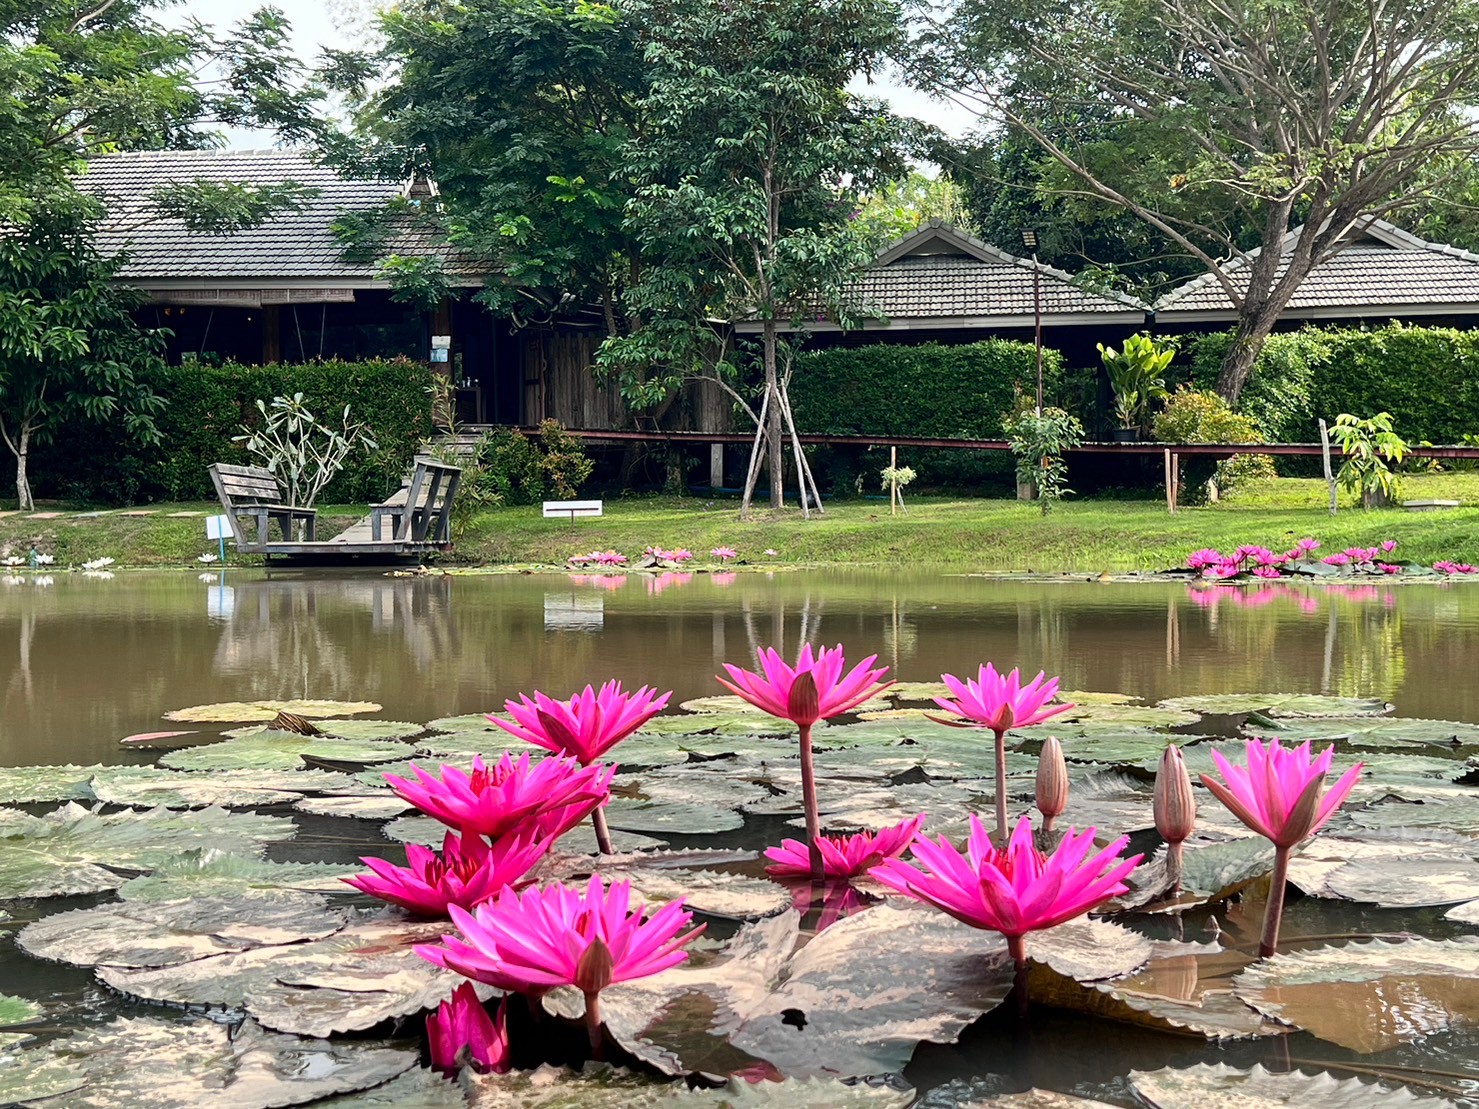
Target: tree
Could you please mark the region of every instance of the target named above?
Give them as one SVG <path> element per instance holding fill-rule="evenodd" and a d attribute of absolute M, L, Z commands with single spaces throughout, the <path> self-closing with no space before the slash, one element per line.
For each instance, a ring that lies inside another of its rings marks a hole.
<path fill-rule="evenodd" d="M 932 178 L 916 170 L 897 180 L 886 182 L 863 198 L 858 218 L 867 230 L 885 242 L 892 242 L 916 230 L 931 220 L 938 220 L 968 234 L 980 234 L 980 228 L 967 199 L 966 191 L 958 181 L 943 174 Z"/>
<path fill-rule="evenodd" d="M 806 462 L 799 449 L 780 363 L 789 347 L 780 340 L 780 325 L 826 314 L 851 319 L 848 285 L 874 257 L 874 244 L 855 219 L 862 195 L 878 183 L 902 176 L 905 131 L 881 103 L 848 92 L 853 75 L 871 70 L 898 38 L 900 10 L 889 0 L 783 0 L 738 4 L 720 0 L 645 5 L 650 88 L 641 105 L 645 129 L 629 143 L 627 165 L 639 188 L 626 214 L 645 256 L 642 277 L 627 293 L 629 307 L 653 322 L 625 340 L 607 341 L 602 361 L 631 377 L 645 367 L 656 367 L 657 384 L 665 388 L 723 357 L 712 352 L 713 320 L 758 319 L 763 325 L 759 357 L 763 380 L 755 444 L 741 511 L 747 513 L 764 446 L 773 508 L 783 505 L 783 421 L 790 433 L 807 506 Z"/>
<path fill-rule="evenodd" d="M 0 434 L 17 461 L 17 491 L 22 509 L 34 507 L 27 467 L 30 447 L 68 411 L 92 420 L 119 420 L 128 432 L 146 439 L 154 434 L 152 416 L 163 402 L 149 390 L 149 377 L 160 364 L 158 335 L 133 323 L 133 296 L 114 281 L 123 258 L 103 258 L 93 244 L 108 201 L 80 193 L 76 176 L 95 155 L 130 149 L 205 146 L 219 141 L 218 125 L 270 127 L 286 140 L 304 140 L 322 127 L 314 112 L 323 88 L 288 49 L 288 23 L 276 9 L 264 8 L 219 36 L 196 21 L 171 31 L 153 19 L 171 0 L 101 0 L 82 8 L 64 0 L 37 0 L 0 9 L 0 226 Z M 193 228 L 219 231 L 259 223 L 279 208 L 302 202 L 306 190 L 289 185 L 254 191 L 229 183 L 195 182 L 158 190 L 151 212 L 129 214 L 133 227 L 167 212 Z"/>
<path fill-rule="evenodd" d="M 120 261 L 101 258 L 92 243 L 94 213 L 83 202 L 69 210 L 55 203 L 0 239 L 0 436 L 16 460 L 16 493 L 21 511 L 35 510 L 27 469 L 31 447 L 46 438 L 61 419 L 76 412 L 94 422 L 119 421 L 132 436 L 150 442 L 157 438 L 153 417 L 165 403 L 147 385 L 153 370 L 162 367 L 160 335 L 139 329 L 130 313 L 138 298 L 113 280 Z"/>
<path fill-rule="evenodd" d="M 446 240 L 502 275 L 478 295 L 490 306 L 542 322 L 599 304 L 609 335 L 629 328 L 620 304 L 623 290 L 641 269 L 637 247 L 623 220 L 632 187 L 622 172 L 625 146 L 641 127 L 638 103 L 648 88 L 639 15 L 629 6 L 573 0 L 407 0 L 382 16 L 383 46 L 375 60 L 357 65 L 390 74 L 388 85 L 357 100 L 357 131 L 379 166 L 401 173 L 428 172 L 438 185 L 436 203 L 428 207 Z M 391 254 L 385 268 L 392 280 L 425 279 L 425 274 Z M 351 238 L 361 229 L 345 224 Z"/>
<path fill-rule="evenodd" d="M 1334 255 L 1361 221 L 1422 205 L 1479 150 L 1479 4 L 1472 0 L 1264 0 L 956 0 L 946 20 L 929 26 L 915 45 L 915 78 L 923 85 L 977 107 L 988 122 L 1021 129 L 1058 165 L 1068 192 L 1091 196 L 1126 210 L 1198 260 L 1238 308 L 1238 326 L 1218 379 L 1218 392 L 1235 401 L 1279 315 L 1312 268 Z M 1084 110 L 1106 116 L 1099 139 L 1055 135 L 1041 121 Z M 1236 229 L 1245 219 L 1257 233 L 1254 245 L 1240 241 Z"/>

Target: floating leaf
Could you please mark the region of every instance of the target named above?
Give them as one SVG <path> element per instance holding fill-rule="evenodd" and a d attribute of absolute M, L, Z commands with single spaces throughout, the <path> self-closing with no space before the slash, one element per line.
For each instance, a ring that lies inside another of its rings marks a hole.
<path fill-rule="evenodd" d="M 924 701 L 932 701 L 936 698 L 950 697 L 951 693 L 943 682 L 926 682 L 896 681 L 889 688 L 886 695 L 895 700 L 907 702 Z"/>
<path fill-rule="evenodd" d="M 260 700 L 244 702 L 226 702 L 180 709 L 165 714 L 164 718 L 173 721 L 197 723 L 212 722 L 230 722 L 271 721 L 281 712 L 317 718 L 355 715 L 381 711 L 382 706 L 376 703 L 323 700 Z"/>
<path fill-rule="evenodd" d="M 470 760 L 473 755 L 481 756 L 485 762 L 494 761 L 510 748 L 513 738 L 502 732 L 464 730 L 445 734 L 433 734 L 420 737 L 415 741 L 415 758 L 422 759 L 428 757 L 455 757 Z M 525 743 L 518 754 L 528 753 L 534 762 L 545 754 L 539 749 Z"/>
<path fill-rule="evenodd" d="M 1179 697 L 1160 701 L 1160 707 L 1216 715 L 1244 715 L 1261 712 L 1274 717 L 1340 717 L 1387 714 L 1393 707 L 1381 699 L 1350 698 L 1305 694 L 1275 693 L 1250 693 L 1246 694 L 1219 694 Z"/>
<path fill-rule="evenodd" d="M 400 740 L 420 735 L 425 729 L 423 725 L 411 722 L 376 720 L 329 719 L 316 721 L 316 725 L 323 734 L 332 737 L 359 741 L 382 740 Z"/>
<path fill-rule="evenodd" d="M 737 830 L 743 826 L 744 820 L 737 812 L 708 805 L 677 803 L 651 803 L 613 798 L 604 809 L 609 827 L 627 831 L 690 835 L 709 834 Z"/>
<path fill-rule="evenodd" d="M 153 1018 L 123 1018 L 99 1027 L 89 1027 L 70 1037 L 20 1054 L 11 1065 L 40 1074 L 69 1075 L 74 1080 L 71 1089 L 86 1089 L 71 1103 L 100 1109 L 130 1109 L 144 1104 L 154 1109 L 194 1109 L 204 1105 L 230 1105 L 233 1109 L 266 1109 L 303 1104 L 331 1095 L 377 1086 L 416 1065 L 416 1050 L 383 1042 L 331 1043 L 269 1033 L 250 1021 L 234 1032 L 231 1029 L 208 1021 L 173 1022 Z M 29 1105 L 34 1098 L 56 1095 L 33 1084 L 22 1096 Z M 0 1071 L 0 1089 L 11 1068 Z M 75 1085 L 75 1078 L 80 1073 L 85 1085 Z"/>
<path fill-rule="evenodd" d="M 200 734 L 195 730 L 173 731 L 159 731 L 133 734 L 120 740 L 120 745 L 141 747 L 162 745 L 169 746 L 179 746 L 162 743 L 166 740 L 186 736 Z"/>
<path fill-rule="evenodd" d="M 70 765 L 54 766 L 0 767 L 0 804 L 22 804 L 93 799 L 89 783 L 95 773 L 108 769 L 100 765 L 82 766 Z"/>
<path fill-rule="evenodd" d="M 1445 919 L 1472 924 L 1479 924 L 1479 899 L 1455 907 L 1445 914 Z"/>
<path fill-rule="evenodd" d="M 448 828 L 431 818 L 422 816 L 405 816 L 388 822 L 382 829 L 383 836 L 392 840 L 440 848 Z M 594 833 L 589 823 L 583 823 L 560 837 L 559 844 L 563 850 L 579 854 L 593 854 L 597 851 Z M 612 829 L 613 848 L 619 852 L 644 850 L 665 846 L 665 842 L 653 837 Z"/>
<path fill-rule="evenodd" d="M 640 868 L 626 871 L 602 863 L 599 871 L 607 881 L 629 880 L 640 900 L 655 905 L 682 897 L 690 910 L 733 919 L 757 919 L 783 912 L 791 906 L 793 900 L 787 890 L 767 879 L 705 870 L 654 871 Z"/>
<path fill-rule="evenodd" d="M 1260 1065 L 1245 1071 L 1225 1064 L 1200 1064 L 1182 1069 L 1168 1068 L 1152 1072 L 1131 1071 L 1132 1088 L 1148 1103 L 1162 1109 L 1274 1109 L 1278 1107 L 1318 1107 L 1322 1109 L 1396 1109 L 1435 1105 L 1432 1099 L 1420 1097 L 1405 1088 L 1391 1088 L 1352 1078 L 1337 1079 L 1324 1072 L 1311 1076 L 1299 1071 L 1271 1072 Z"/>
<path fill-rule="evenodd" d="M 1437 720 L 1364 716 L 1295 720 L 1251 719 L 1243 731 L 1253 736 L 1279 736 L 1288 743 L 1301 743 L 1308 740 L 1317 745 L 1340 739 L 1359 747 L 1401 747 L 1416 743 L 1451 747 L 1455 746 L 1479 744 L 1479 725 Z"/>
<path fill-rule="evenodd" d="M 728 694 L 698 697 L 683 702 L 677 707 L 684 712 L 694 714 L 728 714 L 741 713 L 755 715 L 770 715 L 737 695 Z M 677 714 L 670 713 L 657 719 L 669 719 Z"/>
<path fill-rule="evenodd" d="M 1323 835 L 1312 841 L 1291 863 L 1289 878 L 1306 894 L 1370 903 L 1385 907 L 1417 907 L 1449 904 L 1479 897 L 1479 864 L 1466 849 L 1448 840 L 1421 841 L 1404 837 L 1390 841 L 1374 842 Z"/>
<path fill-rule="evenodd" d="M 797 1079 L 751 1082 L 735 1078 L 719 1089 L 690 1088 L 683 1082 L 656 1082 L 641 1075 L 589 1062 L 581 1072 L 545 1065 L 532 1072 L 512 1072 L 506 1075 L 478 1075 L 464 1070 L 461 1081 L 479 1109 L 640 1109 L 671 1106 L 675 1109 L 902 1109 L 913 1101 L 912 1091 L 887 1085 L 849 1084 L 829 1079 Z"/>
<path fill-rule="evenodd" d="M 384 796 L 336 796 L 305 798 L 294 804 L 295 810 L 315 815 L 374 820 L 388 820 L 407 812 L 413 807 L 394 795 Z"/>
<path fill-rule="evenodd" d="M 213 806 L 244 807 L 291 803 L 301 798 L 305 792 L 347 786 L 351 780 L 344 776 L 308 771 L 275 772 L 225 771 L 204 775 L 145 767 L 113 767 L 98 772 L 92 779 L 92 790 L 97 799 L 106 803 L 139 807 L 196 808 Z"/>
<path fill-rule="evenodd" d="M 739 776 L 708 769 L 704 765 L 618 773 L 612 786 L 614 796 L 647 802 L 704 804 L 724 808 L 735 808 L 767 796 L 768 792 L 764 787 Z"/>
<path fill-rule="evenodd" d="M 272 894 L 284 890 L 339 893 L 350 891 L 339 879 L 361 872 L 363 868 L 360 864 L 302 863 L 271 862 L 229 853 L 213 848 L 188 852 L 157 867 L 152 874 L 129 879 L 118 890 L 118 896 L 126 900 L 161 901 L 189 898 L 238 898 Z"/>
<path fill-rule="evenodd" d="M 191 850 L 209 846 L 241 855 L 259 855 L 265 842 L 292 838 L 296 830 L 290 820 L 249 814 L 233 814 L 218 808 L 181 812 L 159 809 L 101 814 L 72 803 L 37 818 L 12 810 L 0 810 L 0 898 L 55 896 L 99 892 L 119 887 L 125 878 L 113 870 L 147 871 Z"/>
<path fill-rule="evenodd" d="M 342 929 L 347 921 L 346 910 L 329 908 L 324 896 L 292 891 L 277 891 L 248 898 L 192 898 L 188 900 L 123 902 L 53 914 L 24 928 L 16 937 L 17 945 L 32 956 L 80 966 L 110 965 L 133 967 L 169 966 L 221 953 L 324 938 Z"/>
<path fill-rule="evenodd" d="M 461 978 L 413 955 L 413 944 L 435 942 L 451 930 L 448 922 L 413 923 L 389 916 L 355 924 L 325 939 L 209 957 L 170 968 L 132 970 L 103 966 L 95 971 L 100 980 L 117 990 L 141 998 L 190 1006 L 243 1008 L 267 1027 L 310 1037 L 367 1029 L 383 1021 L 415 1014 L 446 1000 Z"/>
<path fill-rule="evenodd" d="M 325 764 L 356 767 L 407 759 L 415 752 L 411 745 L 386 741 L 355 741 L 300 736 L 293 733 L 266 731 L 255 735 L 168 753 L 159 760 L 162 766 L 183 770 L 274 770 L 289 771 L 303 768 L 305 761 L 311 760 Z"/>
<path fill-rule="evenodd" d="M 795 734 L 795 725 L 755 710 L 748 713 L 739 711 L 670 715 L 661 715 L 646 722 L 639 734 L 646 736 L 682 736 L 721 731 L 733 736 Z M 819 721 L 816 729 L 819 734 L 824 729 Z"/>
<path fill-rule="evenodd" d="M 44 1104 L 43 1099 L 53 1098 L 82 1089 L 88 1084 L 88 1075 L 78 1067 L 51 1057 L 41 1050 L 28 1052 L 0 1052 L 0 1105 Z"/>
<path fill-rule="evenodd" d="M 10 995 L 0 994 L 0 1026 L 11 1026 L 28 1023 L 41 1017 L 42 1009 L 38 1004 L 27 999 Z"/>
<path fill-rule="evenodd" d="M 497 732 L 497 734 L 507 736 L 501 729 L 497 729 L 487 718 L 487 713 L 469 713 L 461 715 L 440 718 L 428 722 L 425 727 L 428 731 L 456 733 L 478 731 Z"/>
<path fill-rule="evenodd" d="M 1362 943 L 1278 955 L 1246 969 L 1234 981 L 1234 991 L 1243 1001 L 1266 1015 L 1359 1053 L 1378 1052 L 1479 1018 L 1479 935 L 1444 941 L 1417 939 L 1394 942 L 1378 939 Z"/>
<path fill-rule="evenodd" d="M 468 1102 L 461 1085 L 431 1070 L 419 1067 L 407 1071 L 383 1085 L 362 1092 L 343 1095 L 315 1103 L 315 1109 L 466 1109 Z M 471 1075 L 470 1069 L 464 1073 Z"/>
<path fill-rule="evenodd" d="M 1061 731 L 1069 724 L 1112 724 L 1123 727 L 1164 728 L 1183 726 L 1195 723 L 1200 718 L 1198 713 L 1160 706 L 1143 706 L 1119 704 L 1084 704 L 1071 710 L 1048 724 L 1036 726 L 1033 731 L 1014 729 L 1014 733 L 1037 734 L 1037 729 L 1047 729 L 1051 735 L 1054 725 Z"/>
<path fill-rule="evenodd" d="M 1471 790 L 1468 795 L 1450 798 L 1437 798 L 1421 801 L 1391 800 L 1365 808 L 1352 810 L 1348 815 L 1349 820 L 1360 827 L 1374 829 L 1434 828 L 1469 834 L 1479 834 L 1479 804 Z"/>

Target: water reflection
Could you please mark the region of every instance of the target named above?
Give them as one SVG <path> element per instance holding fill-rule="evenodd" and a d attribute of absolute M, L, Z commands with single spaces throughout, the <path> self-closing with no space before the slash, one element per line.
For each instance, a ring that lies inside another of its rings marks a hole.
<path fill-rule="evenodd" d="M 1479 686 L 1451 678 L 1479 668 L 1479 589 L 1462 585 L 1325 587 L 1278 583 L 1248 589 L 1167 584 L 1032 583 L 959 576 L 888 572 L 726 573 L 729 584 L 707 589 L 722 575 L 533 575 L 390 578 L 371 574 L 286 578 L 231 570 L 215 582 L 199 583 L 195 574 L 128 574 L 106 583 L 65 574 L 51 588 L 0 590 L 0 759 L 11 764 L 115 759 L 119 736 L 152 730 L 167 709 L 220 700 L 311 697 L 376 700 L 391 718 L 413 720 L 488 709 L 520 689 L 562 693 L 608 676 L 675 689 L 675 701 L 718 692 L 711 679 L 722 661 L 742 661 L 763 645 L 794 653 L 801 642 L 844 643 L 858 654 L 875 652 L 904 680 L 930 680 L 988 660 L 1062 675 L 1064 689 L 1122 691 L 1153 700 L 1180 694 L 1272 690 L 1386 698 L 1404 715 L 1479 721 Z"/>

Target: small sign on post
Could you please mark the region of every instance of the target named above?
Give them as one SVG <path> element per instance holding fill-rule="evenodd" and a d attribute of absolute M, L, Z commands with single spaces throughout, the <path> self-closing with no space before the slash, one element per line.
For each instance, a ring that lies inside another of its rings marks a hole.
<path fill-rule="evenodd" d="M 220 560 L 224 564 L 226 556 L 224 543 L 226 537 L 231 531 L 229 516 L 224 515 L 206 517 L 206 539 L 218 539 L 220 550 Z"/>

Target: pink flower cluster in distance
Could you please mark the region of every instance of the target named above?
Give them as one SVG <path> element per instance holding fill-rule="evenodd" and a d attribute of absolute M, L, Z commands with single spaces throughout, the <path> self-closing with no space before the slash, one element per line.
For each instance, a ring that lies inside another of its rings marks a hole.
<path fill-rule="evenodd" d="M 1348 567 L 1352 572 L 1363 573 L 1396 574 L 1402 572 L 1402 566 L 1384 560 L 1382 556 L 1391 554 L 1397 547 L 1397 540 L 1386 539 L 1371 547 L 1352 547 L 1320 557 L 1315 554 L 1321 547 L 1320 541 L 1312 537 L 1298 539 L 1288 550 L 1276 552 L 1266 547 L 1254 545 L 1239 546 L 1232 554 L 1224 554 L 1217 549 L 1205 548 L 1193 552 L 1186 560 L 1187 568 L 1199 571 L 1203 577 L 1212 580 L 1230 579 L 1245 573 L 1264 580 L 1281 578 L 1292 567 L 1302 562 L 1318 561 L 1331 567 Z"/>

